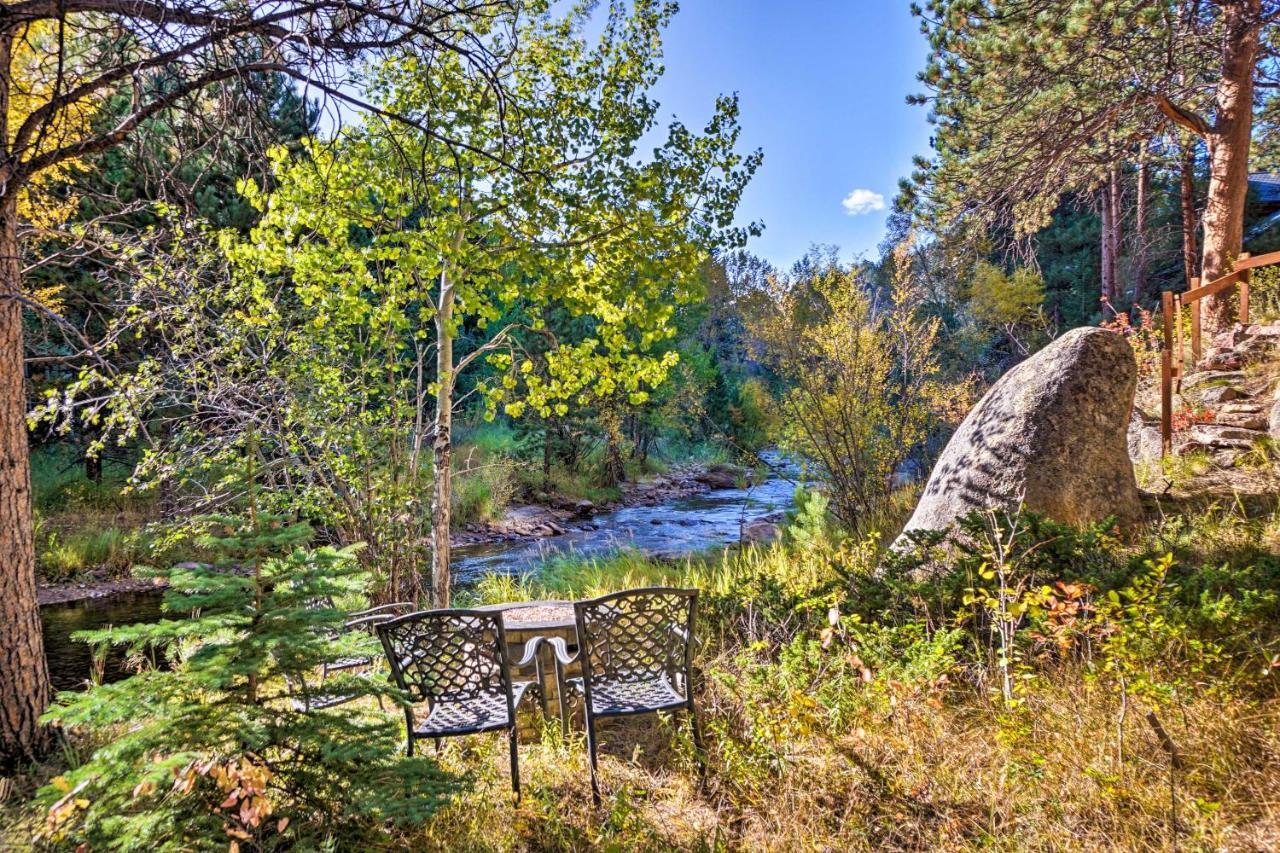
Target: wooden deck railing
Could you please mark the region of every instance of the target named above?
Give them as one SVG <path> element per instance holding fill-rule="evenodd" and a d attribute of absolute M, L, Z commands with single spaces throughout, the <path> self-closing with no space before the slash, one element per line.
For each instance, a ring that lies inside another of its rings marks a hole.
<path fill-rule="evenodd" d="M 1280 252 L 1273 252 L 1255 257 L 1243 252 L 1237 259 L 1233 271 L 1201 286 L 1199 278 L 1192 278 L 1188 290 L 1180 294 L 1162 292 L 1163 342 L 1161 369 L 1161 424 L 1162 454 L 1172 451 L 1172 398 L 1175 380 L 1180 390 L 1186 362 L 1183 308 L 1189 308 L 1191 364 L 1199 363 L 1202 352 L 1201 327 L 1201 302 L 1204 298 L 1221 294 L 1238 285 L 1239 322 L 1247 325 L 1249 321 L 1249 303 L 1250 271 L 1256 268 L 1280 263 Z"/>

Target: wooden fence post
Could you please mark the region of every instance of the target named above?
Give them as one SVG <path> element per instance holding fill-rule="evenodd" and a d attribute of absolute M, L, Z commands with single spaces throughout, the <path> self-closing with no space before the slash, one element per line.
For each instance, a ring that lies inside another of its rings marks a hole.
<path fill-rule="evenodd" d="M 1251 270 L 1246 269 L 1241 272 L 1241 276 L 1239 284 L 1239 322 L 1243 325 L 1249 325 L 1250 278 L 1251 276 Z M 1239 260 L 1244 260 L 1250 257 L 1249 253 L 1245 252 L 1239 256 Z"/>
<path fill-rule="evenodd" d="M 1201 301 L 1197 299 L 1191 302 L 1191 317 L 1190 321 L 1191 351 L 1193 366 L 1199 363 L 1201 356 Z M 1197 277 L 1191 279 L 1191 290 L 1198 288 L 1201 280 Z"/>
<path fill-rule="evenodd" d="M 1177 388 L 1181 392 L 1181 385 L 1185 370 L 1185 346 L 1183 312 L 1183 306 L 1180 295 L 1175 293 L 1173 297 L 1173 305 L 1176 327 L 1176 356 L 1174 360 L 1173 374 L 1177 381 Z"/>
<path fill-rule="evenodd" d="M 1170 453 L 1172 449 L 1172 359 L 1173 319 L 1174 303 L 1172 291 L 1162 291 L 1163 345 L 1161 355 L 1161 429 L 1162 455 Z"/>

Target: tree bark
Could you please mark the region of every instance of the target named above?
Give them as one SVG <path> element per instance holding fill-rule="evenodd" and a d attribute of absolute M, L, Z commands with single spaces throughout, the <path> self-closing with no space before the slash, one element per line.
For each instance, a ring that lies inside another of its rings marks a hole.
<path fill-rule="evenodd" d="M 1120 224 L 1117 217 L 1118 205 L 1118 192 L 1117 167 L 1113 166 L 1109 171 L 1107 182 L 1103 189 L 1101 200 L 1101 298 L 1115 306 L 1118 294 L 1118 283 L 1117 268 Z"/>
<path fill-rule="evenodd" d="M 10 149 L 10 76 L 14 30 L 0 31 L 0 778 L 17 765 L 41 758 L 49 744 L 48 732 L 38 721 L 48 704 L 50 690 L 36 590 L 33 517 L 27 431 L 22 308 L 17 298 L 21 293 L 21 272 L 17 234 L 17 161 Z"/>
<path fill-rule="evenodd" d="M 1133 303 L 1141 303 L 1146 295 L 1148 284 L 1148 227 L 1149 181 L 1146 144 L 1144 142 L 1139 158 L 1136 176 L 1135 222 L 1133 248 L 1134 267 L 1133 274 Z"/>
<path fill-rule="evenodd" d="M 435 429 L 433 448 L 432 554 L 432 598 L 434 607 L 447 608 L 450 603 L 450 544 L 449 540 L 451 519 L 451 435 L 453 396 L 453 348 L 452 317 L 455 291 L 446 273 L 442 272 L 440 278 L 440 290 L 435 321 L 437 336 L 437 383 Z"/>
<path fill-rule="evenodd" d="M 1202 279 L 1208 282 L 1228 272 L 1242 248 L 1244 208 L 1247 191 L 1249 155 L 1253 117 L 1254 77 L 1260 38 L 1260 0 L 1240 0 L 1222 5 L 1225 32 L 1221 77 L 1217 87 L 1215 121 L 1207 140 L 1209 151 L 1210 174 L 1203 220 L 1204 233 Z M 1212 333 L 1228 328 L 1234 322 L 1232 297 L 1212 297 L 1206 301 L 1202 317 L 1206 330 Z"/>
<path fill-rule="evenodd" d="M 0 205 L 0 776 L 17 765 L 39 759 L 48 747 L 48 734 L 38 721 L 47 706 L 50 692 L 36 588 L 33 519 L 26 419 L 22 309 L 19 300 L 21 276 L 17 240 L 16 193 L 11 191 Z M 0 164 L 0 184 L 9 185 L 4 173 L 9 166 Z"/>
<path fill-rule="evenodd" d="M 1192 280 L 1197 274 L 1197 233 L 1198 229 L 1194 193 L 1195 146 L 1194 137 L 1187 140 L 1182 149 L 1180 191 L 1183 266 L 1186 285 L 1189 289 Z"/>

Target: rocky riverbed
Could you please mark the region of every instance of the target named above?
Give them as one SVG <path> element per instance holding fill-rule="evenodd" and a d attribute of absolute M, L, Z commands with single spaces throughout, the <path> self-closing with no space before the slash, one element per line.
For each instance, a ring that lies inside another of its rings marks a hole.
<path fill-rule="evenodd" d="M 621 483 L 621 496 L 616 500 L 598 504 L 588 500 L 551 496 L 546 503 L 511 505 L 501 519 L 469 524 L 451 537 L 451 544 L 455 547 L 565 535 L 575 524 L 628 507 L 654 506 L 679 500 L 718 489 L 732 489 L 758 478 L 753 472 L 737 466 L 720 464 L 704 465 L 685 464 L 673 468 L 668 472 L 642 481 Z"/>

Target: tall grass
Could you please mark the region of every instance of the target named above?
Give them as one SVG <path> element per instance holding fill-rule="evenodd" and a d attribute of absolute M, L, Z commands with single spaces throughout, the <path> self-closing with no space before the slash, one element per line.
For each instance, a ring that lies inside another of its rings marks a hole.
<path fill-rule="evenodd" d="M 36 516 L 36 545 L 37 567 L 43 580 L 51 582 L 65 581 L 94 570 L 123 575 L 135 564 L 148 561 L 155 556 L 144 527 L 154 516 L 154 503 L 151 497 L 134 493 L 125 488 L 130 471 L 126 464 L 104 460 L 102 480 L 96 483 L 87 479 L 78 449 L 60 445 L 38 448 L 31 455 L 33 500 Z"/>
<path fill-rule="evenodd" d="M 639 717 L 607 724 L 602 732 L 605 807 L 591 810 L 581 734 L 563 740 L 553 726 L 520 753 L 527 800 L 515 811 L 502 801 L 504 755 L 498 741 L 447 745 L 441 759 L 449 769 L 476 774 L 477 787 L 440 812 L 427 826 L 396 839 L 423 849 L 1038 849 L 1273 849 L 1280 836 L 1280 687 L 1280 526 L 1274 513 L 1249 518 L 1233 505 L 1156 525 L 1134 545 L 1095 533 L 1069 534 L 1034 553 L 1035 572 L 1098 585 L 1064 647 L 1049 635 L 1066 624 L 1048 610 L 1017 628 L 1018 702 L 1008 703 L 996 689 L 983 622 L 961 598 L 964 577 L 914 582 L 884 574 L 879 544 L 865 540 L 782 545 L 674 562 L 655 562 L 635 553 L 552 563 L 535 576 L 486 578 L 473 592 L 478 602 L 582 597 L 634 586 L 670 584 L 702 589 L 698 705 L 709 733 L 708 777 L 700 787 L 687 735 L 676 720 Z M 1144 715 L 1154 709 L 1185 763 L 1171 779 L 1170 758 Z M 1145 561 L 1168 550 L 1175 555 L 1168 579 L 1148 588 Z M 1112 588 L 1120 605 L 1104 605 Z"/>

